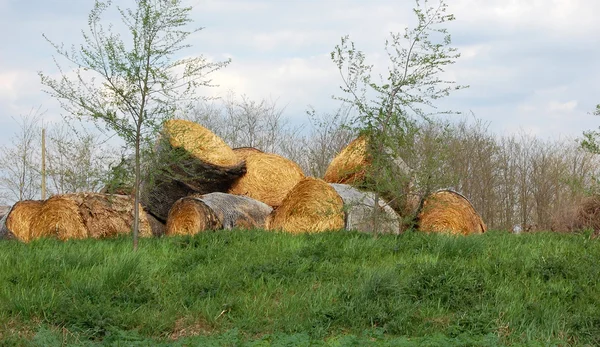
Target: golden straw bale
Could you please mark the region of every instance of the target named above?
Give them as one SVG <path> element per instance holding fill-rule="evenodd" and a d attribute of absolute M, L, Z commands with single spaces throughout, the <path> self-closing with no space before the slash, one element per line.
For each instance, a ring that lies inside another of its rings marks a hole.
<path fill-rule="evenodd" d="M 233 149 L 234 153 L 238 156 L 239 159 L 245 160 L 247 156 L 252 155 L 250 154 L 264 153 L 264 152 L 258 149 L 251 147 L 239 147 Z"/>
<path fill-rule="evenodd" d="M 173 205 L 168 216 L 165 235 L 192 235 L 202 231 L 222 229 L 222 223 L 212 209 L 198 198 L 193 196 L 181 198 Z"/>
<path fill-rule="evenodd" d="M 164 126 L 171 146 L 175 148 L 181 148 L 193 156 L 207 163 L 220 166 L 234 166 L 239 164 L 240 160 L 233 150 L 219 137 L 209 130 L 199 124 L 185 120 L 168 120 Z"/>
<path fill-rule="evenodd" d="M 19 240 L 27 242 L 30 240 L 30 223 L 39 213 L 43 202 L 38 200 L 24 200 L 16 203 L 12 208 L 6 220 L 6 226 L 14 235 Z"/>
<path fill-rule="evenodd" d="M 345 147 L 332 161 L 328 167 L 324 176 L 324 181 L 331 183 L 351 184 L 358 183 L 364 180 L 366 172 L 365 171 L 370 162 L 368 155 L 368 142 L 366 136 L 360 136 Z"/>
<path fill-rule="evenodd" d="M 273 230 L 281 230 L 292 233 L 315 232 L 319 232 L 329 230 L 336 230 L 344 228 L 344 206 L 342 198 L 329 184 L 322 180 L 310 177 L 308 177 L 299 182 L 287 195 L 280 206 L 269 216 L 268 225 L 268 229 Z"/>
<path fill-rule="evenodd" d="M 73 198 L 78 197 L 82 199 L 79 207 L 81 215 L 88 232 L 88 236 L 94 238 L 102 238 L 113 237 L 122 234 L 129 234 L 132 230 L 133 226 L 134 200 L 131 196 L 112 194 L 88 193 L 79 193 L 66 195 Z M 140 237 L 151 237 L 154 233 L 148 217 L 146 213 L 140 205 L 140 221 L 138 233 Z"/>
<path fill-rule="evenodd" d="M 256 153 L 248 155 L 245 159 L 246 161 L 246 173 L 234 182 L 228 193 L 236 195 L 243 195 L 263 202 L 270 206 L 275 207 L 279 206 L 289 191 L 299 182 L 304 178 L 304 174 L 301 168 L 294 162 L 278 155 L 266 153 Z"/>
<path fill-rule="evenodd" d="M 487 229 L 485 224 L 466 197 L 456 192 L 449 190 L 441 190 L 432 194 L 424 200 L 422 208 L 418 216 L 419 230 L 427 232 L 447 232 L 453 234 L 460 234 L 464 235 L 480 233 L 484 233 Z"/>
<path fill-rule="evenodd" d="M 43 237 L 55 237 L 61 240 L 86 238 L 88 235 L 87 230 L 79 210 L 79 207 L 82 202 L 82 198 L 75 195 L 55 195 L 45 201 L 41 207 L 38 216 L 31 221 L 30 228 L 30 239 L 35 239 Z"/>

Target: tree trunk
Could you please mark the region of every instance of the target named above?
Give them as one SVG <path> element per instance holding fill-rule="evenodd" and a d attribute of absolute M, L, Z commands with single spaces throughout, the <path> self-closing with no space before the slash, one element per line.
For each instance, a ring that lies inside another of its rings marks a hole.
<path fill-rule="evenodd" d="M 140 148 L 141 126 L 141 116 L 139 122 L 138 120 L 137 128 L 135 148 L 135 172 L 134 195 L 134 209 L 133 232 L 133 250 L 137 252 L 138 246 L 139 222 L 139 218 L 140 210 L 139 212 L 140 200 L 140 188 L 141 182 L 140 178 L 141 174 L 140 165 Z"/>

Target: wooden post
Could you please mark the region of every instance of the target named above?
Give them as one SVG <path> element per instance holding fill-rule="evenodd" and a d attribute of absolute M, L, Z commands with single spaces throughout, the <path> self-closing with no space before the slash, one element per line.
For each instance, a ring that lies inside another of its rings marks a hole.
<path fill-rule="evenodd" d="M 42 160 L 41 167 L 41 198 L 42 200 L 46 200 L 46 174 L 45 155 L 46 151 L 45 144 L 45 128 L 42 128 L 42 149 L 41 162 Z"/>

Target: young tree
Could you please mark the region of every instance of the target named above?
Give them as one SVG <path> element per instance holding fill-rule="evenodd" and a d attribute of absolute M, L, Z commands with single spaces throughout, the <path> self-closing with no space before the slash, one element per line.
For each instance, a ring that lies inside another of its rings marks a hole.
<path fill-rule="evenodd" d="M 191 7 L 184 7 L 181 0 L 135 0 L 135 9 L 124 9 L 117 7 L 121 20 L 127 29 L 128 41 L 123 40 L 121 34 L 114 31 L 111 24 L 106 28 L 101 24 L 103 15 L 111 5 L 111 1 L 104 2 L 97 0 L 89 16 L 89 30 L 83 33 L 84 43 L 69 50 L 45 37 L 59 55 L 75 66 L 73 71 L 67 71 L 57 64 L 61 77 L 56 79 L 39 71 L 40 78 L 48 93 L 59 100 L 63 108 L 70 114 L 80 119 L 91 120 L 99 127 L 103 123 L 108 130 L 116 133 L 135 149 L 135 192 L 133 238 L 133 248 L 137 249 L 138 239 L 141 172 L 140 167 L 141 149 L 154 139 L 159 126 L 167 119 L 189 107 L 200 98 L 196 92 L 199 87 L 212 85 L 207 75 L 226 66 L 231 61 L 212 62 L 203 56 L 175 59 L 176 55 L 191 46 L 185 43 L 189 36 L 203 28 L 189 29 Z"/>
<path fill-rule="evenodd" d="M 451 91 L 464 88 L 454 82 L 441 79 L 439 75 L 460 56 L 454 48 L 450 47 L 451 38 L 446 29 L 441 27 L 444 23 L 454 20 L 454 15 L 446 13 L 447 7 L 444 1 L 440 0 L 437 6 L 431 6 L 429 1 L 417 1 L 414 11 L 418 21 L 416 28 L 406 28 L 404 33 L 391 33 L 391 38 L 384 43 L 389 61 L 388 71 L 385 78 L 381 75 L 379 84 L 372 78 L 371 73 L 373 66 L 366 63 L 366 55 L 361 51 L 356 49 L 348 36 L 344 36 L 331 54 L 332 61 L 336 64 L 342 78 L 341 89 L 346 96 L 337 98 L 355 106 L 359 112 L 354 125 L 369 138 L 371 161 L 371 171 L 367 173 L 373 183 L 372 189 L 378 192 L 392 192 L 391 200 L 406 198 L 405 194 L 398 194 L 409 178 L 400 176 L 388 163 L 393 163 L 410 141 L 415 132 L 416 126 L 415 120 L 425 118 L 431 115 L 450 112 L 432 112 L 425 109 L 435 109 L 434 101 L 449 95 Z"/>

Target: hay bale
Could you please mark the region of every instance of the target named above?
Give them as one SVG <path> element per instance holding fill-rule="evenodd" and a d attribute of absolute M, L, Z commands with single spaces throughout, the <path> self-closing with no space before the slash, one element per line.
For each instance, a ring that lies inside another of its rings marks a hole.
<path fill-rule="evenodd" d="M 78 201 L 81 199 L 79 206 L 79 212 L 86 227 L 88 236 L 99 239 L 117 236 L 121 234 L 129 234 L 132 230 L 133 226 L 134 200 L 131 196 L 111 194 L 89 193 L 81 193 L 79 194 L 70 194 L 66 196 Z M 138 234 L 141 237 L 150 237 L 156 235 L 158 236 L 164 234 L 164 227 L 162 228 L 151 220 L 151 216 L 146 213 L 140 205 L 140 220 Z"/>
<path fill-rule="evenodd" d="M 265 228 L 267 218 L 272 211 L 271 207 L 259 201 L 243 196 L 239 196 L 218 192 L 202 195 L 195 195 L 180 199 L 172 206 L 167 223 L 167 235 L 195 234 L 206 230 L 229 229 L 239 228 L 246 229 Z"/>
<path fill-rule="evenodd" d="M 294 162 L 278 155 L 266 153 L 252 153 L 246 155 L 246 173 L 235 181 L 227 193 L 238 195 L 243 195 L 263 202 L 270 206 L 275 207 L 279 206 L 289 191 L 301 180 L 305 177 L 301 168 Z"/>
<path fill-rule="evenodd" d="M 6 228 L 19 240 L 26 242 L 30 241 L 30 222 L 38 215 L 43 204 L 43 201 L 35 200 L 24 200 L 16 203 L 12 208 L 6 219 Z"/>
<path fill-rule="evenodd" d="M 55 237 L 61 240 L 76 239 L 82 239 L 88 236 L 87 229 L 79 210 L 79 207 L 83 200 L 81 196 L 75 195 L 63 195 L 56 195 L 46 200 L 40 208 L 38 216 L 32 219 L 30 225 L 30 240 L 45 237 Z"/>
<path fill-rule="evenodd" d="M 212 132 L 198 124 L 184 120 L 170 120 L 165 123 L 161 139 L 158 144 L 158 159 L 154 167 L 149 170 L 154 175 L 145 180 L 141 190 L 142 202 L 145 208 L 159 220 L 166 221 L 171 207 L 178 199 L 193 194 L 205 194 L 213 192 L 226 192 L 230 187 L 233 181 L 245 173 L 245 162 L 237 157 L 234 151 Z"/>
<path fill-rule="evenodd" d="M 31 220 L 30 229 L 30 238 L 55 237 L 61 240 L 74 239 L 80 239 L 90 237 L 99 239 L 131 233 L 133 224 L 133 198 L 129 196 L 97 193 L 76 193 L 72 194 L 55 195 L 44 202 L 41 207 L 38 215 Z M 164 227 L 147 215 L 140 205 L 140 213 L 139 236 L 148 237 L 155 235 L 163 235 Z"/>
<path fill-rule="evenodd" d="M 467 198 L 460 194 L 451 190 L 440 190 L 427 197 L 423 202 L 422 208 L 418 215 L 418 229 L 427 232 L 445 232 L 465 235 L 485 232 L 487 228 L 481 217 L 475 210 Z"/>
<path fill-rule="evenodd" d="M 349 185 L 341 184 L 330 184 L 343 200 L 345 217 L 345 229 L 350 230 L 355 230 L 363 232 L 378 233 L 391 233 L 398 234 L 401 226 L 401 220 L 397 213 L 381 198 L 378 201 L 377 219 L 375 219 L 375 193 L 361 191 Z"/>
<path fill-rule="evenodd" d="M 333 160 L 332 160 L 325 173 L 323 180 L 329 183 L 352 184 L 358 183 L 363 181 L 366 173 L 366 169 L 370 162 L 368 154 L 368 142 L 366 136 L 361 136 L 349 143 Z"/>
<path fill-rule="evenodd" d="M 172 207 L 169 213 L 166 225 L 166 235 L 193 235 L 199 232 L 210 230 L 217 230 L 223 228 L 222 224 L 213 210 L 209 207 L 199 198 L 191 196 L 179 199 Z"/>
<path fill-rule="evenodd" d="M 253 147 L 239 147 L 233 149 L 234 153 L 238 156 L 239 159 L 244 160 L 245 160 L 247 156 L 252 155 L 250 154 L 264 153 L 264 152 L 260 150 Z"/>
<path fill-rule="evenodd" d="M 242 228 L 243 229 L 260 229 L 266 227 L 266 220 L 273 210 L 270 206 L 262 202 L 248 197 L 216 192 L 214 193 L 206 194 L 200 197 L 203 202 L 215 212 L 222 224 L 224 229 Z"/>
<path fill-rule="evenodd" d="M 267 224 L 268 229 L 273 230 L 280 230 L 292 233 L 317 232 L 342 229 L 344 226 L 344 209 L 343 201 L 339 194 L 329 184 L 322 180 L 310 177 L 307 177 L 298 183 L 287 195 L 280 206 L 269 216 Z"/>

